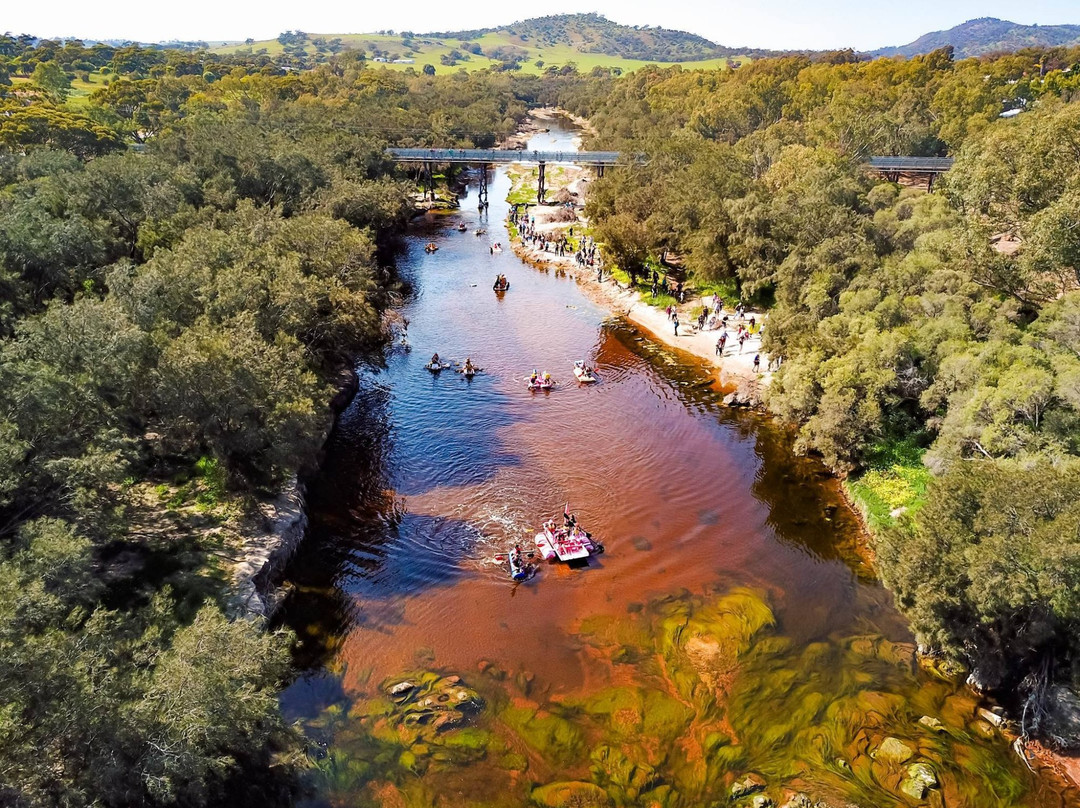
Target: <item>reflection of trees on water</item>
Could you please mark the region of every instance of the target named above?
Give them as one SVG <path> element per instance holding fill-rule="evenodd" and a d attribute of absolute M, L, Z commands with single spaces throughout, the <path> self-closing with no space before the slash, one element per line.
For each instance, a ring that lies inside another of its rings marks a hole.
<path fill-rule="evenodd" d="M 767 523 L 780 541 L 800 548 L 823 561 L 842 560 L 861 576 L 873 578 L 872 573 L 853 550 L 862 528 L 823 465 L 813 459 L 796 457 L 793 450 L 793 441 L 784 428 L 771 419 L 752 412 L 724 407 L 720 402 L 719 388 L 705 369 L 672 359 L 674 355 L 626 324 L 615 322 L 603 329 L 597 351 L 597 364 L 602 376 L 606 367 L 627 367 L 627 352 L 647 362 L 652 372 L 688 410 L 715 416 L 723 426 L 733 430 L 743 442 L 752 443 L 757 467 L 751 493 L 768 507 Z M 713 517 L 707 508 L 702 514 L 703 521 Z"/>
<path fill-rule="evenodd" d="M 459 577 L 461 550 L 476 541 L 476 529 L 464 521 L 408 513 L 391 486 L 394 447 L 389 390 L 373 384 L 365 384 L 330 435 L 321 470 L 308 481 L 309 531 L 287 569 L 284 584 L 289 591 L 278 620 L 295 631 L 300 639 L 293 656 L 299 670 L 314 670 L 326 664 L 354 628 L 389 632 L 403 620 L 402 597 L 431 587 L 449 585 Z"/>

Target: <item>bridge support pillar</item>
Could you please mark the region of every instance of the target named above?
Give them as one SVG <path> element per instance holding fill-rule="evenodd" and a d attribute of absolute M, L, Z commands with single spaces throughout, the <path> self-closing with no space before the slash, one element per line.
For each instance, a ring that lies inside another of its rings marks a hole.
<path fill-rule="evenodd" d="M 488 190 L 488 168 L 487 164 L 480 164 L 478 195 L 478 208 L 482 210 L 487 207 L 489 203 Z"/>
<path fill-rule="evenodd" d="M 539 162 L 538 167 L 538 181 L 537 200 L 538 204 L 544 204 L 546 192 L 545 183 L 545 162 Z"/>
<path fill-rule="evenodd" d="M 604 176 L 605 166 L 602 164 L 598 164 L 596 167 L 597 178 L 603 178 Z"/>
<path fill-rule="evenodd" d="M 430 161 L 424 163 L 423 175 L 424 187 L 424 200 L 427 201 L 430 194 L 430 199 L 433 203 L 436 199 L 433 165 Z"/>

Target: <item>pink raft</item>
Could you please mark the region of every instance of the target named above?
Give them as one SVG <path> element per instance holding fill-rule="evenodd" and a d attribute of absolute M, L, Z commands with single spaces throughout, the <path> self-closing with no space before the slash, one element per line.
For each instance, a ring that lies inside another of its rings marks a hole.
<path fill-rule="evenodd" d="M 542 532 L 536 535 L 535 542 L 542 557 L 548 561 L 568 561 L 586 558 L 595 553 L 602 551 L 602 547 L 591 539 L 583 529 L 575 527 L 568 531 L 564 529 L 556 527 L 552 520 L 544 524 Z"/>

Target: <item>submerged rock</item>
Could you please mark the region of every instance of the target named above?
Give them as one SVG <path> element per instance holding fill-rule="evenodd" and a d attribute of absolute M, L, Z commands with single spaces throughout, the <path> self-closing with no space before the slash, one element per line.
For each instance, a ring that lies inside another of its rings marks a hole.
<path fill-rule="evenodd" d="M 634 803 L 641 794 L 657 784 L 658 777 L 654 768 L 642 760 L 633 760 L 620 750 L 607 746 L 600 746 L 590 755 L 594 763 L 592 773 L 595 781 L 602 784 L 620 805 Z"/>
<path fill-rule="evenodd" d="M 779 808 L 812 808 L 813 804 L 811 800 L 807 794 L 799 792 L 791 795 Z"/>
<path fill-rule="evenodd" d="M 736 781 L 731 787 L 730 795 L 733 800 L 737 800 L 748 795 L 764 790 L 766 783 L 764 779 L 759 775 L 755 773 L 749 773 L 740 780 Z"/>
<path fill-rule="evenodd" d="M 942 733 L 945 732 L 945 727 L 939 719 L 925 715 L 919 719 L 917 723 L 933 731 Z"/>
<path fill-rule="evenodd" d="M 929 764 L 920 762 L 910 765 L 907 770 L 907 775 L 900 785 L 900 790 L 906 795 L 918 800 L 924 799 L 928 791 L 932 788 L 936 788 L 939 784 L 937 776 L 934 770 Z"/>
<path fill-rule="evenodd" d="M 943 681 L 955 683 L 962 679 L 967 670 L 962 664 L 930 651 L 920 646 L 918 650 L 917 659 L 920 667 Z"/>
<path fill-rule="evenodd" d="M 887 737 L 872 755 L 873 759 L 886 763 L 903 764 L 912 758 L 914 754 L 914 750 L 904 742 L 894 737 Z"/>
<path fill-rule="evenodd" d="M 531 800 L 537 805 L 546 808 L 599 808 L 612 805 L 612 801 L 603 789 L 592 783 L 577 781 L 566 781 L 553 783 L 533 789 L 530 796 Z"/>
<path fill-rule="evenodd" d="M 390 703 L 379 709 L 391 726 L 395 727 L 407 743 L 432 743 L 436 734 L 461 724 L 467 716 L 479 711 L 483 705 L 483 700 L 477 693 L 461 683 L 460 677 L 454 676 L 444 677 L 432 672 L 424 672 L 419 674 L 396 677 L 384 681 L 380 690 L 390 698 Z"/>

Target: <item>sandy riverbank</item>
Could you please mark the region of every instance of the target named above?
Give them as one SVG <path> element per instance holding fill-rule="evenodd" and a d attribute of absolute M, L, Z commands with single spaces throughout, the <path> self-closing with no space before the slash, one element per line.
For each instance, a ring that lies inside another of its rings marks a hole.
<path fill-rule="evenodd" d="M 732 309 L 732 301 L 725 301 L 725 313 L 729 318 L 728 338 L 723 355 L 717 355 L 716 345 L 724 329 L 698 331 L 693 313 L 704 304 L 712 307 L 712 298 L 688 297 L 684 303 L 677 306 L 680 324 L 678 336 L 665 310 L 647 303 L 639 292 L 620 283 L 606 273 L 600 282 L 596 267 L 579 266 L 572 255 L 558 256 L 514 238 L 512 245 L 516 255 L 532 265 L 562 271 L 575 278 L 591 297 L 609 308 L 615 315 L 626 318 L 654 339 L 676 349 L 687 352 L 715 369 L 722 384 L 737 390 L 739 401 L 760 401 L 760 391 L 770 383 L 769 357 L 761 351 L 761 332 L 756 333 L 740 348 L 736 336 L 739 321 Z M 558 220 L 558 215 L 567 208 L 556 206 L 531 206 L 528 214 L 534 218 L 537 232 L 549 234 L 553 240 L 572 229 L 580 234 L 587 225 L 582 209 L 590 181 L 588 169 L 576 168 L 567 171 L 563 185 L 575 198 L 576 220 L 568 222 Z M 746 312 L 746 320 L 753 316 L 758 324 L 766 322 L 764 312 Z M 760 372 L 754 372 L 754 356 L 760 356 Z M 561 188 L 552 188 L 551 196 L 557 194 Z"/>
<path fill-rule="evenodd" d="M 530 138 L 538 132 L 547 131 L 550 122 L 558 118 L 570 120 L 586 135 L 595 136 L 597 131 L 588 120 L 562 109 L 553 107 L 542 107 L 530 111 L 528 118 L 514 134 L 500 142 L 499 147 L 503 149 L 525 148 Z M 579 149 L 583 139 L 579 137 L 574 140 Z"/>

